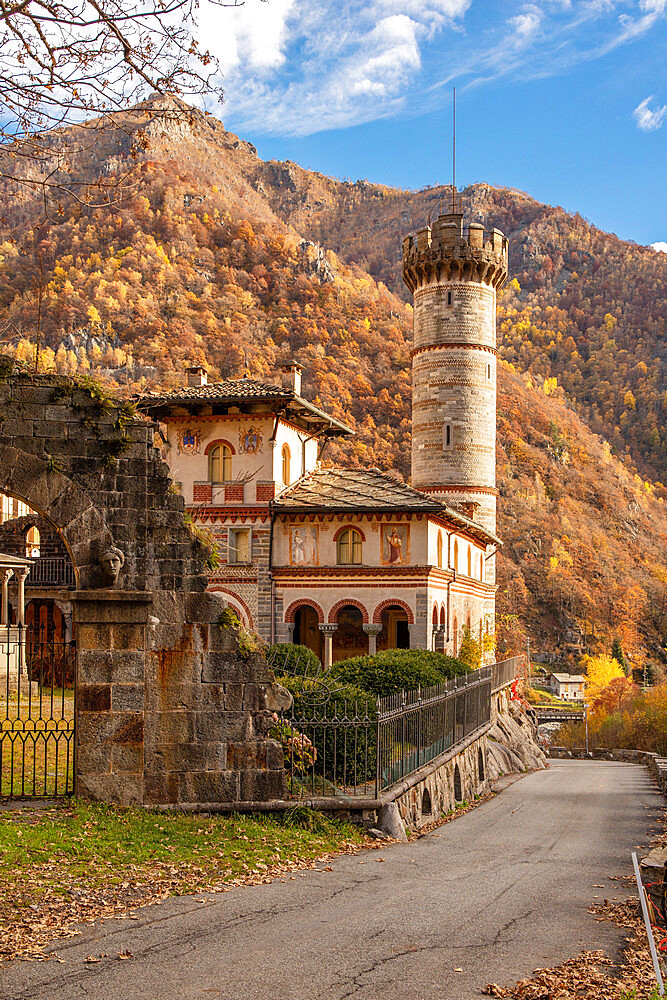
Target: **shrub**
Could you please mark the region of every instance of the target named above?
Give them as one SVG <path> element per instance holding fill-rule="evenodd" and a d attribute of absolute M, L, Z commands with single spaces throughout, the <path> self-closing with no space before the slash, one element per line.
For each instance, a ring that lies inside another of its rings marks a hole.
<path fill-rule="evenodd" d="M 470 669 L 459 660 L 441 653 L 431 651 L 394 649 L 379 652 L 373 656 L 368 655 L 340 661 L 334 664 L 329 673 L 333 678 L 379 697 L 383 697 L 399 691 L 431 686 L 442 683 L 455 676 L 468 673 Z"/>
<path fill-rule="evenodd" d="M 316 676 L 322 672 L 321 662 L 315 653 L 308 647 L 304 645 L 285 643 L 275 643 L 267 648 L 265 652 L 266 661 L 272 668 L 276 674 L 283 674 L 295 677 L 311 677 Z"/>

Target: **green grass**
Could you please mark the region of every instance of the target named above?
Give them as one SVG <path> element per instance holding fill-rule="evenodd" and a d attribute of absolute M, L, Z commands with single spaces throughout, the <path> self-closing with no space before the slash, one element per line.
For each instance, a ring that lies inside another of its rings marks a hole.
<path fill-rule="evenodd" d="M 294 868 L 339 851 L 355 851 L 364 839 L 356 828 L 300 807 L 285 816 L 234 815 L 205 817 L 187 814 L 161 813 L 76 802 L 50 809 L 25 808 L 0 814 L 0 960 L 21 955 L 39 957 L 42 946 L 67 933 L 73 923 L 118 913 L 171 895 L 221 889 L 244 882 L 254 883 L 288 875 Z"/>

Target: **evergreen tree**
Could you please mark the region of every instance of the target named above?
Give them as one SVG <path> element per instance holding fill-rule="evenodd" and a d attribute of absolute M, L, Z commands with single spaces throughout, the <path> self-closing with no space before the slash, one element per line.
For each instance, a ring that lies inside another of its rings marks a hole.
<path fill-rule="evenodd" d="M 624 655 L 620 639 L 616 636 L 612 642 L 611 653 L 612 658 L 616 660 L 623 669 L 627 675 L 629 672 L 629 664 Z"/>

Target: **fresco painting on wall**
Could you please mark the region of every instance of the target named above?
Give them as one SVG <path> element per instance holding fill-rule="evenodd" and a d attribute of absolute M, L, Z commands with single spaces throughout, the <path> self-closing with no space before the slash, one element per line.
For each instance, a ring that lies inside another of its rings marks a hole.
<path fill-rule="evenodd" d="M 201 436 L 199 428 L 187 428 L 179 434 L 178 441 L 178 449 L 181 454 L 199 454 L 201 447 Z"/>
<path fill-rule="evenodd" d="M 291 529 L 290 552 L 290 560 L 292 565 L 318 565 L 319 559 L 318 530 L 317 526 L 311 525 L 300 525 Z"/>
<path fill-rule="evenodd" d="M 263 452 L 263 437 L 259 428 L 251 426 L 239 432 L 239 451 L 250 455 Z"/>
<path fill-rule="evenodd" d="M 383 524 L 381 528 L 381 557 L 383 565 L 400 565 L 409 562 L 409 526 L 403 525 Z"/>

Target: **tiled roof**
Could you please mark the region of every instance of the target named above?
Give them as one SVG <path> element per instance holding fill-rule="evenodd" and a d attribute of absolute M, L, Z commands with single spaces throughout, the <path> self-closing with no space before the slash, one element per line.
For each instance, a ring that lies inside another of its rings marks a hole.
<path fill-rule="evenodd" d="M 247 378 L 239 378 L 210 383 L 201 386 L 185 387 L 167 391 L 154 391 L 141 396 L 138 401 L 142 407 L 154 403 L 198 401 L 197 402 L 237 400 L 244 399 L 283 399 L 288 400 L 294 396 L 293 391 L 275 384 Z"/>
<path fill-rule="evenodd" d="M 574 675 L 563 673 L 556 673 L 552 672 L 551 676 L 553 676 L 558 682 L 563 683 L 575 682 L 577 683 L 586 682 L 587 678 L 583 675 L 580 674 Z"/>
<path fill-rule="evenodd" d="M 291 488 L 282 492 L 275 500 L 276 508 L 311 507 L 320 509 L 329 508 L 338 510 L 379 509 L 398 508 L 402 510 L 415 510 L 436 512 L 442 510 L 442 505 L 426 495 L 412 489 L 391 476 L 378 470 L 353 470 L 334 468 L 315 471 L 302 478 Z"/>
<path fill-rule="evenodd" d="M 222 405 L 249 402 L 266 402 L 274 406 L 278 405 L 287 417 L 298 418 L 308 427 L 315 427 L 320 431 L 334 436 L 352 434 L 352 429 L 294 392 L 277 384 L 245 378 L 220 381 L 200 386 L 187 386 L 172 390 L 149 392 L 136 399 L 137 407 L 155 415 L 164 415 L 172 407 L 195 407 L 199 405 Z"/>
<path fill-rule="evenodd" d="M 499 543 L 498 539 L 480 524 L 473 521 L 435 499 L 406 485 L 388 474 L 377 469 L 357 470 L 332 468 L 318 470 L 308 474 L 277 496 L 273 504 L 277 513 L 334 511 L 339 512 L 412 512 L 436 515 L 447 519 L 485 542 Z"/>

